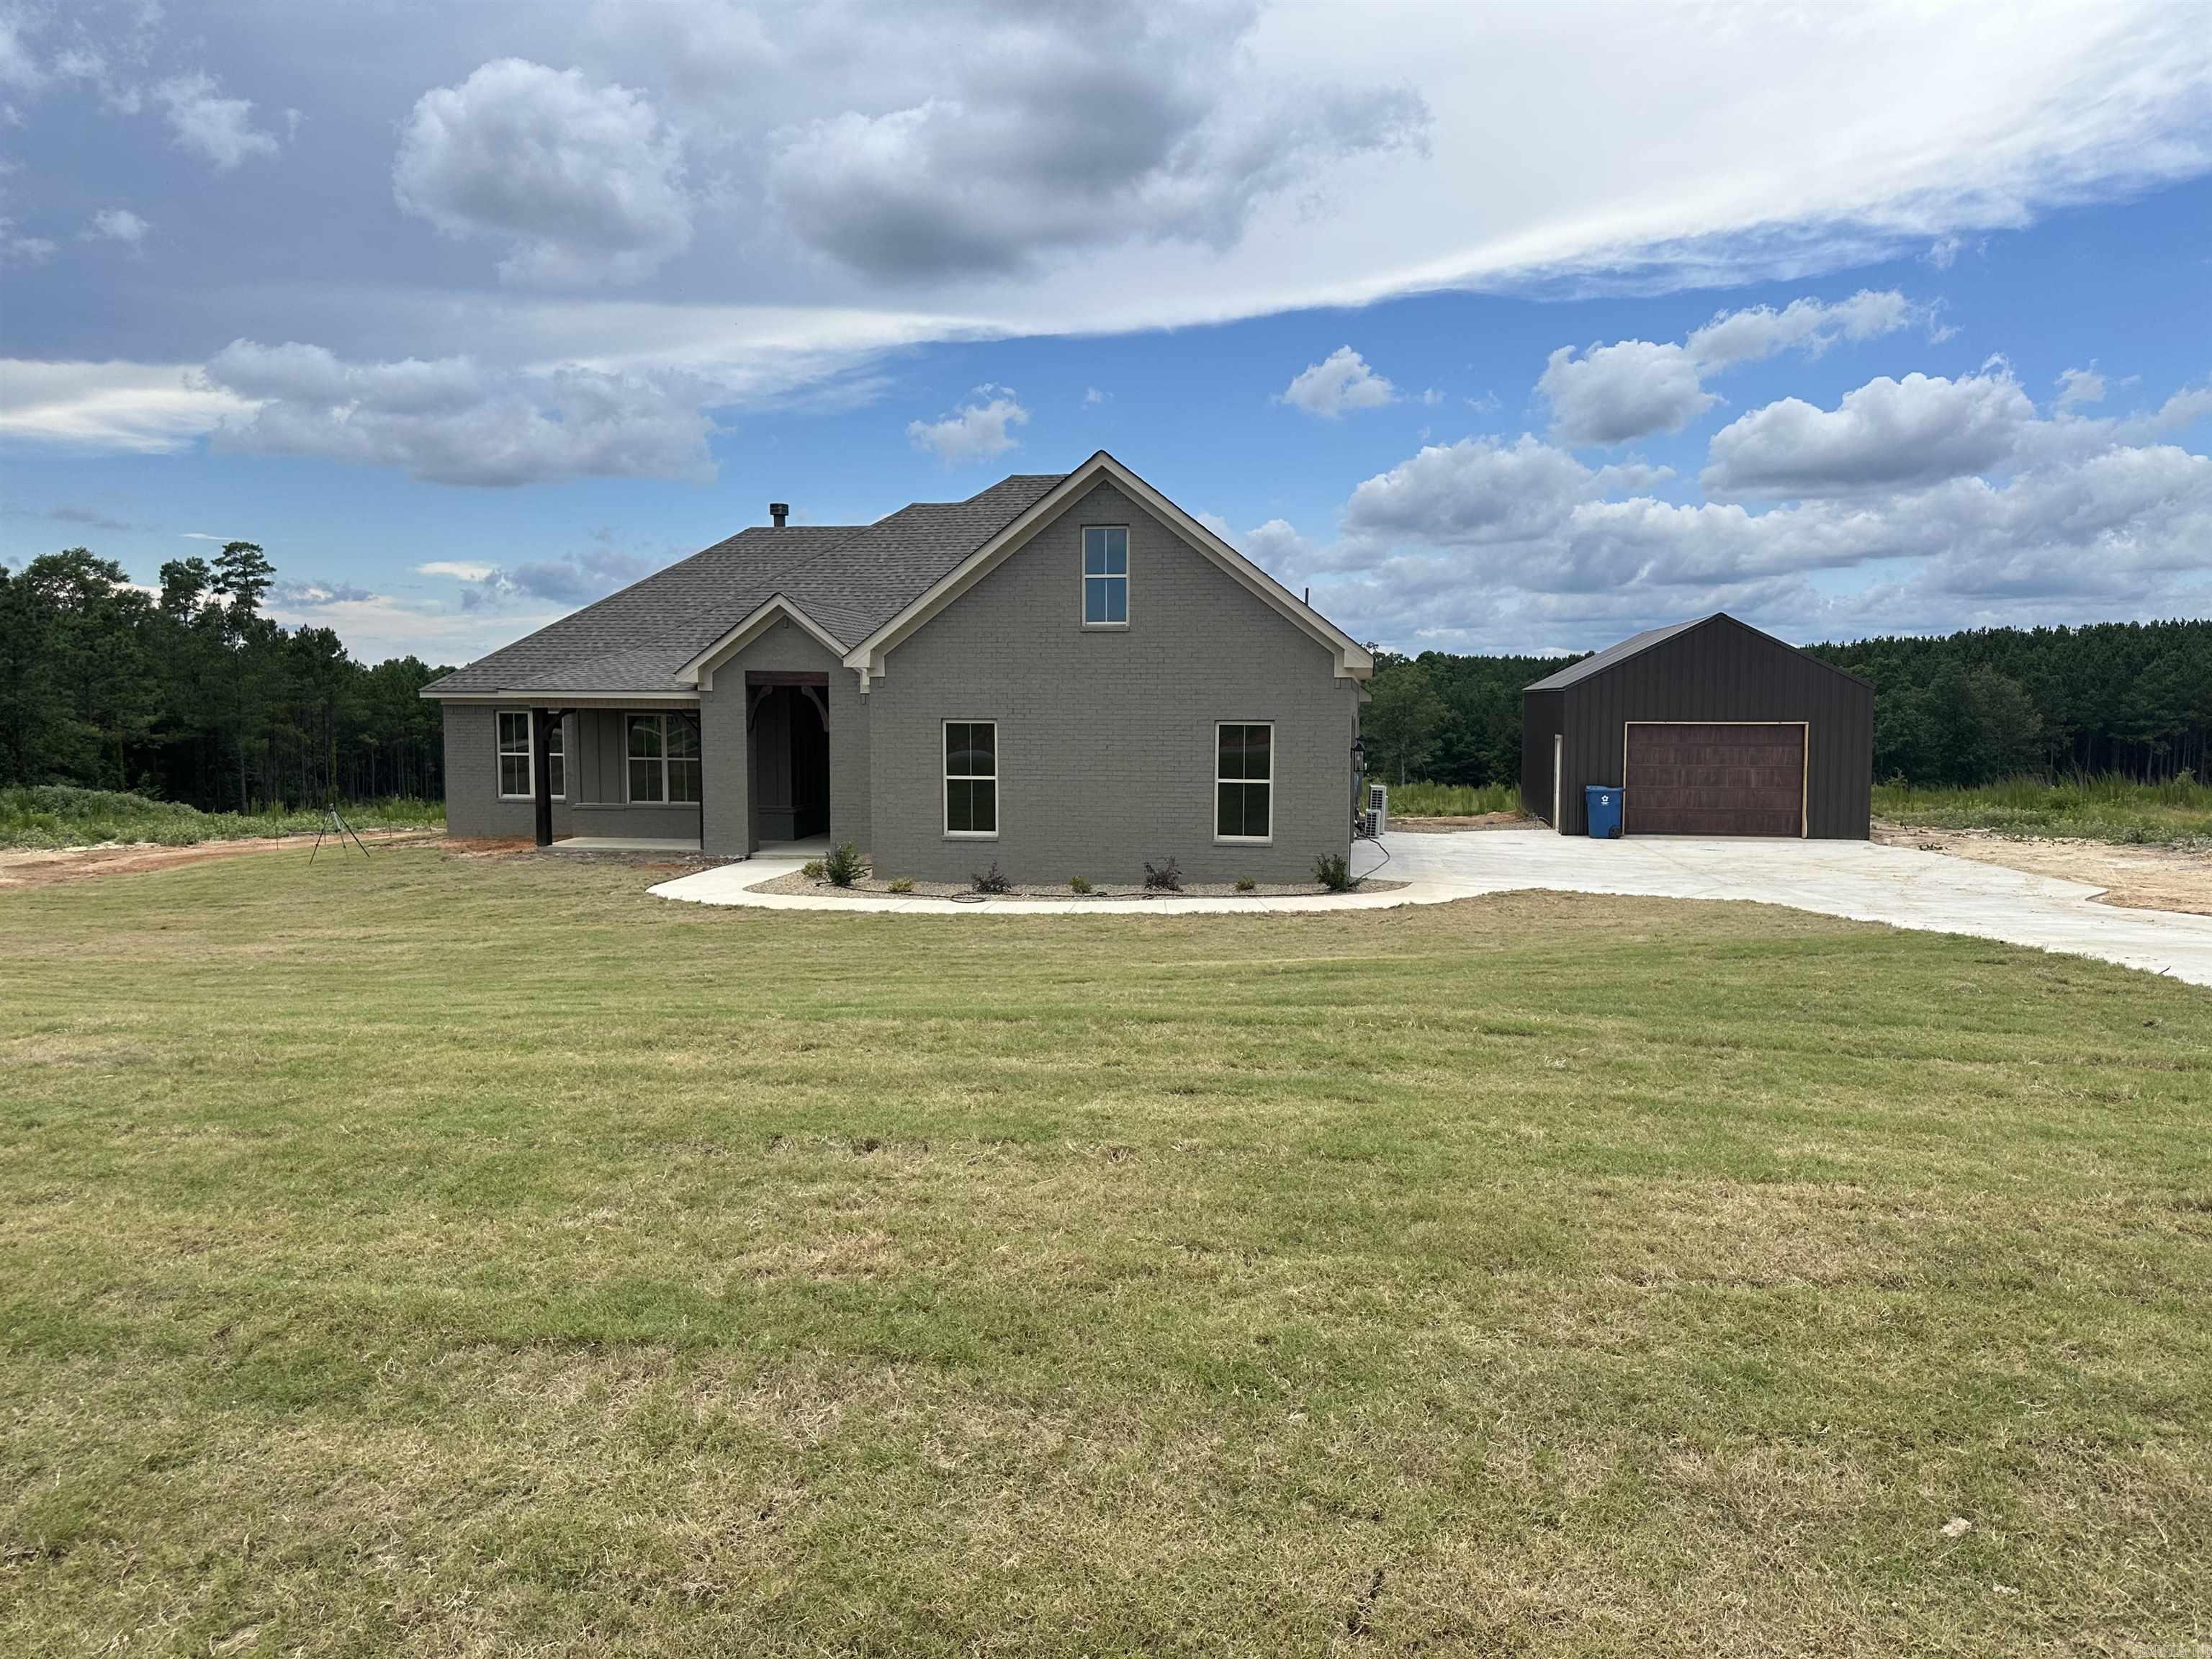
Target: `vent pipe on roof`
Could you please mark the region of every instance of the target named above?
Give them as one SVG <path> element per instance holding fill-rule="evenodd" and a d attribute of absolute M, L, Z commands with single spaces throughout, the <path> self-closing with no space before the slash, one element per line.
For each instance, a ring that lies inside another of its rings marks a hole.
<path fill-rule="evenodd" d="M 786 520 L 790 509 L 787 503 L 779 502 L 769 503 L 769 510 L 775 527 L 781 529 L 786 526 Z"/>

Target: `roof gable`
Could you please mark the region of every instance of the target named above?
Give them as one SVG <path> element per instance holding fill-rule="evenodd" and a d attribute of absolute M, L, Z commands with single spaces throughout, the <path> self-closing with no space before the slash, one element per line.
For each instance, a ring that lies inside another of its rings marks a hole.
<path fill-rule="evenodd" d="M 1723 625 L 1738 630 L 1777 650 L 1789 653 L 1837 675 L 1866 684 L 1863 678 L 1814 656 L 1800 648 L 1722 611 L 1705 617 L 1643 631 L 1524 687 L 1524 692 L 1562 690 L 1579 684 L 1668 641 L 1716 625 Z"/>
<path fill-rule="evenodd" d="M 1338 678 L 1366 679 L 1373 671 L 1372 653 L 1103 449 L 1031 500 L 1024 509 L 854 647 L 843 660 L 867 680 L 884 675 L 887 653 L 952 604 L 1101 481 L 1115 483 L 1168 529 L 1261 601 L 1328 647 L 1335 657 Z"/>

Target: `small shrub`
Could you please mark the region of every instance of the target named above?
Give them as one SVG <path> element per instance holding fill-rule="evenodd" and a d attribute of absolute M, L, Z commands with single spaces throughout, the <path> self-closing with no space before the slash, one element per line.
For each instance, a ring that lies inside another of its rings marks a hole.
<path fill-rule="evenodd" d="M 1163 865 L 1157 866 L 1149 862 L 1144 864 L 1144 888 L 1149 891 L 1182 892 L 1183 887 L 1183 876 L 1176 860 L 1170 858 Z"/>
<path fill-rule="evenodd" d="M 976 893 L 1004 896 L 1011 891 L 1012 884 L 1001 872 L 998 864 L 994 860 L 987 873 L 971 874 L 971 887 Z"/>
<path fill-rule="evenodd" d="M 827 876 L 823 860 L 809 860 L 802 867 L 801 874 L 811 880 L 822 881 Z"/>
<path fill-rule="evenodd" d="M 1357 884 L 1350 872 L 1347 857 L 1343 854 L 1328 853 L 1318 856 L 1314 864 L 1314 875 L 1318 883 L 1329 891 L 1339 892 L 1349 890 Z"/>
<path fill-rule="evenodd" d="M 848 842 L 837 847 L 823 864 L 823 872 L 831 884 L 841 888 L 849 888 L 867 869 L 854 842 Z"/>
<path fill-rule="evenodd" d="M 1255 890 L 1257 884 L 1253 878 L 1247 877 L 1239 877 L 1234 883 L 1235 890 L 1241 892 L 1250 892 Z"/>
<path fill-rule="evenodd" d="M 1071 878 L 1068 884 L 1071 891 L 1078 895 L 1089 895 L 1094 890 L 1093 884 L 1087 878 L 1079 875 Z"/>
<path fill-rule="evenodd" d="M 910 894 L 914 891 L 915 883 L 911 878 L 902 878 L 892 880 L 889 884 L 889 891 L 895 894 Z"/>

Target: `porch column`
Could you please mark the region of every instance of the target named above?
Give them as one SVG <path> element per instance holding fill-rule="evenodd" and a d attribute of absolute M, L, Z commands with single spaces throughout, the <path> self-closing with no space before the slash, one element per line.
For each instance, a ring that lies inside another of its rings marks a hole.
<path fill-rule="evenodd" d="M 550 784 L 550 735 L 554 722 L 562 718 L 560 712 L 541 708 L 532 709 L 532 772 L 535 815 L 535 844 L 541 848 L 552 845 L 552 799 Z"/>

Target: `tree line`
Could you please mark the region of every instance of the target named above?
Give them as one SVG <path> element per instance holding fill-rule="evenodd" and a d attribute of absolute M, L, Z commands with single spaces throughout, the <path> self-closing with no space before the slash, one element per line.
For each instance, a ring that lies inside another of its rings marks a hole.
<path fill-rule="evenodd" d="M 2206 775 L 2212 720 L 2212 621 L 2192 620 L 2052 628 L 1978 629 L 1939 637 L 1884 637 L 1807 647 L 1814 656 L 1868 678 L 1875 686 L 1874 775 L 1926 787 L 1973 787 L 2014 774 L 2116 773 L 2148 781 Z M 1471 785 L 1519 782 L 1522 688 L 1580 658 L 1462 656 L 1431 652 L 1413 658 L 1380 652 L 1362 727 L 1373 775 Z"/>
<path fill-rule="evenodd" d="M 234 540 L 211 560 L 194 556 L 163 564 L 157 594 L 130 584 L 120 565 L 79 547 L 33 559 L 16 573 L 0 566 L 0 785 L 60 783 L 134 792 L 219 811 L 314 805 L 329 798 L 443 798 L 441 711 L 416 694 L 445 672 L 408 656 L 369 665 L 353 660 L 332 629 L 304 626 L 288 631 L 260 610 L 275 574 L 258 544 Z"/>
<path fill-rule="evenodd" d="M 0 566 L 0 784 L 64 783 L 128 790 L 220 811 L 313 805 L 329 796 L 443 798 L 441 712 L 416 694 L 445 672 L 410 655 L 369 665 L 353 660 L 332 629 L 304 626 L 289 632 L 260 611 L 275 572 L 258 544 L 234 540 L 215 556 L 165 562 L 156 594 L 130 584 L 119 565 L 79 547 L 35 558 L 15 574 Z M 2150 781 L 2206 773 L 2212 730 L 2212 621 L 1966 631 L 1942 637 L 1882 637 L 1807 648 L 1875 684 L 1875 775 L 1926 786 L 1972 786 L 2021 772 L 2114 772 Z M 1378 653 L 1363 728 L 1372 775 L 1478 786 L 1520 779 L 1522 688 L 1577 658 Z"/>

